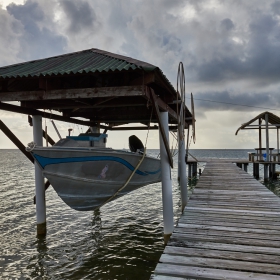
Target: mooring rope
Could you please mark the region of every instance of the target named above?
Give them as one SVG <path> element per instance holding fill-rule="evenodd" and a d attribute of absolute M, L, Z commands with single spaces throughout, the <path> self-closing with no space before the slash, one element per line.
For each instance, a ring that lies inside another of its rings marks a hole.
<path fill-rule="evenodd" d="M 108 199 L 100 206 L 97 208 L 101 208 L 104 205 L 109 202 L 121 192 L 128 184 L 131 180 L 133 176 L 142 163 L 145 157 L 146 153 L 146 148 L 145 146 L 144 151 L 142 157 L 137 165 L 133 171 L 130 176 L 122 187 L 120 188 Z"/>

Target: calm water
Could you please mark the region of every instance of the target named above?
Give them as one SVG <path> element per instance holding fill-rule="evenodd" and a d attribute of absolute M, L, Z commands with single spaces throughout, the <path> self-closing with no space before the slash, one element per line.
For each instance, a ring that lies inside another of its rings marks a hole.
<path fill-rule="evenodd" d="M 33 204 L 34 188 L 34 175 L 33 166 L 18 150 L 0 150 L 0 212 L 0 279 L 144 279 L 148 279 L 153 271 L 164 248 L 163 241 L 162 207 L 161 198 L 161 184 L 155 184 L 144 187 L 132 193 L 107 204 L 98 211 L 92 212 L 79 212 L 71 209 L 63 203 L 51 187 L 46 191 L 48 232 L 46 238 L 39 240 L 36 236 L 36 225 L 35 208 Z M 192 150 L 192 155 L 200 157 L 235 158 L 247 158 L 247 150 Z M 173 199 L 175 223 L 180 214 L 180 195 L 177 183 L 177 170 L 176 159 L 174 159 L 175 166 L 172 171 L 173 181 Z M 280 193 L 278 181 L 268 186 L 274 191 Z M 158 156 L 158 150 L 150 150 L 150 154 Z M 203 169 L 203 163 L 197 167 Z M 248 172 L 253 172 L 250 165 Z"/>

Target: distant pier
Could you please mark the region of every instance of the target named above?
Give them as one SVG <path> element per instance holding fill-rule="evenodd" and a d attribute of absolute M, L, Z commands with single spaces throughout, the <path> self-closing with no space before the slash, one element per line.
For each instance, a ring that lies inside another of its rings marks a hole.
<path fill-rule="evenodd" d="M 172 279 L 275 279 L 280 279 L 280 199 L 263 185 L 243 170 L 232 163 L 233 161 L 216 159 L 208 161 L 192 195 L 167 245 L 151 278 L 155 280 Z"/>

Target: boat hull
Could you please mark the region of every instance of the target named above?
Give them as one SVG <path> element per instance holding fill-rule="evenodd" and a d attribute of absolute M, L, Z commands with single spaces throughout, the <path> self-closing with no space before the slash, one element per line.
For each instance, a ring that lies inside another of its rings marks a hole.
<path fill-rule="evenodd" d="M 97 209 L 105 203 L 125 184 L 139 162 L 143 158 L 141 154 L 109 149 L 86 149 L 80 148 L 76 149 L 54 148 L 42 148 L 34 148 L 31 153 L 42 169 L 44 175 L 50 182 L 57 193 L 65 203 L 75 210 L 85 211 Z M 145 156 L 143 161 L 127 185 L 114 199 L 126 194 L 140 187 L 161 181 L 160 160 Z"/>

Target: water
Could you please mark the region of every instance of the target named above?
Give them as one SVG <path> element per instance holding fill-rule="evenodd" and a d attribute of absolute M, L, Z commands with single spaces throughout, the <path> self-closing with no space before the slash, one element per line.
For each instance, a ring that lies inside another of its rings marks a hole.
<path fill-rule="evenodd" d="M 48 232 L 46 238 L 40 239 L 36 238 L 36 224 L 35 207 L 33 203 L 34 189 L 34 175 L 33 166 L 18 150 L 1 150 L 0 155 L 0 214 L 0 279 L 7 279 L 145 279 L 149 279 L 155 267 L 164 248 L 163 241 L 163 234 L 161 188 L 161 184 L 155 184 L 144 187 L 105 205 L 99 211 L 79 212 L 71 209 L 63 203 L 51 187 L 46 191 L 47 211 L 47 224 Z M 200 157 L 235 158 L 247 158 L 247 150 L 192 150 L 192 155 Z M 175 157 L 172 171 L 173 183 L 173 199 L 175 222 L 180 215 L 180 194 L 177 182 L 177 166 Z M 280 185 L 278 181 L 268 184 L 269 188 L 280 194 Z M 151 154 L 158 155 L 158 150 L 150 150 Z M 248 172 L 252 174 L 252 168 L 249 164 Z M 204 165 L 200 163 L 198 167 L 203 169 Z"/>

